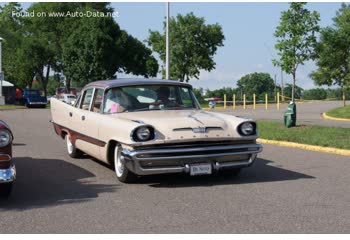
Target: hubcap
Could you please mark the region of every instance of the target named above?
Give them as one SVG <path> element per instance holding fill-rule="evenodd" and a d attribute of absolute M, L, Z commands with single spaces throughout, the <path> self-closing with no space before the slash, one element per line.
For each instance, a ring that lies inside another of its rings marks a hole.
<path fill-rule="evenodd" d="M 123 175 L 124 169 L 124 160 L 122 155 L 121 154 L 122 148 L 121 146 L 117 146 L 115 150 L 115 157 L 114 155 L 115 163 L 115 168 L 116 174 L 119 178 L 120 177 Z"/>
<path fill-rule="evenodd" d="M 74 147 L 71 141 L 70 140 L 68 135 L 66 136 L 67 142 L 67 149 L 69 154 L 73 154 L 72 153 L 74 149 Z"/>

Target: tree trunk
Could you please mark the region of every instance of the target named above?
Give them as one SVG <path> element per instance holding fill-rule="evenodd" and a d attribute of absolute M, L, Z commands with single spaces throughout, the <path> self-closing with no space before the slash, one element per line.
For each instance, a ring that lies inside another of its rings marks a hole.
<path fill-rule="evenodd" d="M 345 91 L 345 87 L 343 85 L 342 87 L 342 93 L 343 107 L 347 106 L 346 105 Z"/>
<path fill-rule="evenodd" d="M 291 95 L 292 99 L 293 104 L 295 101 L 295 96 L 294 98 L 295 94 L 295 89 L 296 75 L 296 70 L 293 70 L 293 74 L 292 72 L 293 78 L 292 93 L 292 97 Z"/>
<path fill-rule="evenodd" d="M 47 97 L 47 86 L 49 79 L 50 65 L 48 65 L 47 68 L 46 75 L 44 79 L 43 77 L 42 85 L 44 93 L 44 96 Z"/>
<path fill-rule="evenodd" d="M 65 86 L 66 90 L 65 88 L 66 93 L 69 93 L 70 91 L 70 87 L 71 83 L 70 85 L 71 81 L 67 79 L 65 81 L 66 85 Z"/>

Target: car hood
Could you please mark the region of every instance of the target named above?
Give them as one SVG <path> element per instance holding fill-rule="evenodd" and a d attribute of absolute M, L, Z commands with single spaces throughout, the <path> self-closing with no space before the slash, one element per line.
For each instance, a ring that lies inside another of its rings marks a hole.
<path fill-rule="evenodd" d="M 201 110 L 158 110 L 156 111 L 131 112 L 118 114 L 114 115 L 120 118 L 136 122 L 142 125 L 150 125 L 154 127 L 158 136 L 158 140 L 173 140 L 178 139 L 187 140 L 196 138 L 197 139 L 207 139 L 224 138 L 241 137 L 236 130 L 236 127 L 242 122 L 247 121 L 247 119 L 224 114 L 203 111 Z"/>

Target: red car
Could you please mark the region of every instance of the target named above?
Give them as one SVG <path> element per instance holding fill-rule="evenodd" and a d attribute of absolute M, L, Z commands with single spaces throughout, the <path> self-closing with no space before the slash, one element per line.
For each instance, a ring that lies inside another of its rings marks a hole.
<path fill-rule="evenodd" d="M 12 160 L 12 145 L 13 135 L 8 125 L 4 122 L 0 120 L 0 197 L 8 197 L 10 194 L 12 189 L 13 183 L 16 177 L 16 170 Z"/>

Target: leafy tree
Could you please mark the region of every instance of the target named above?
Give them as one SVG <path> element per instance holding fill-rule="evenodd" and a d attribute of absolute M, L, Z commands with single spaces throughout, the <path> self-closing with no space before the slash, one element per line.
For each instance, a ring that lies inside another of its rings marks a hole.
<path fill-rule="evenodd" d="M 322 88 L 314 88 L 316 89 L 305 90 L 302 95 L 302 98 L 305 100 L 322 100 L 327 98 L 327 90 Z"/>
<path fill-rule="evenodd" d="M 3 59 L 3 67 L 5 74 L 6 79 L 16 85 L 17 87 L 24 88 L 28 85 L 31 85 L 34 74 L 34 68 L 33 59 L 28 57 L 32 54 L 30 54 L 30 48 L 31 42 L 29 36 L 24 35 L 24 22 L 22 18 L 17 17 L 17 15 L 11 13 L 23 13 L 23 9 L 21 7 L 18 3 L 9 3 L 3 6 L 0 6 L 0 36 L 4 38 L 2 55 Z"/>
<path fill-rule="evenodd" d="M 336 85 L 340 86 L 344 95 L 345 95 L 346 89 L 350 87 L 350 5 L 342 4 L 341 9 L 337 13 L 335 18 L 333 19 L 334 25 L 330 27 L 322 28 L 320 40 L 317 50 L 318 48 L 319 57 L 316 62 L 318 69 L 310 74 L 311 77 L 317 85 Z M 345 100 L 344 105 L 345 107 Z"/>
<path fill-rule="evenodd" d="M 288 84 L 287 83 L 284 89 L 284 93 L 287 98 L 292 99 L 293 102 L 296 99 L 300 99 L 302 95 L 303 91 L 304 90 L 300 87 L 296 85 Z M 294 90 L 294 100 L 292 96 L 293 92 L 293 88 Z"/>
<path fill-rule="evenodd" d="M 257 98 L 262 99 L 264 99 L 264 95 L 267 93 L 271 96 L 275 95 L 274 94 L 275 86 L 276 88 L 274 81 L 268 73 L 259 73 L 255 72 L 255 73 L 248 74 L 244 76 L 237 82 L 237 86 L 240 91 L 248 97 L 252 98 L 254 93 L 255 95 L 256 93 Z"/>
<path fill-rule="evenodd" d="M 211 71 L 211 70 L 215 69 L 215 63 L 212 57 L 216 54 L 218 47 L 223 46 L 224 37 L 221 26 L 218 24 L 205 24 L 205 19 L 197 17 L 192 13 L 190 13 L 184 16 L 179 14 L 176 18 L 170 18 L 170 34 L 170 78 L 184 82 L 184 81 L 188 82 L 190 78 L 194 78 L 198 79 L 201 70 Z M 166 38 L 165 31 L 166 25 L 164 21 L 164 34 L 157 31 L 151 31 L 147 41 L 154 51 L 160 55 L 160 59 L 165 63 L 166 53 Z M 163 79 L 165 75 L 165 71 L 163 69 Z"/>
<path fill-rule="evenodd" d="M 278 39 L 275 47 L 280 57 L 280 60 L 273 59 L 273 63 L 275 66 L 279 66 L 288 74 L 292 74 L 293 80 L 291 97 L 294 102 L 294 97 L 296 78 L 296 72 L 299 65 L 303 65 L 305 61 L 316 58 L 315 48 L 317 43 L 316 35 L 319 30 L 319 13 L 315 11 L 311 12 L 304 7 L 307 3 L 299 2 L 292 2 L 289 9 L 287 11 L 283 11 L 281 15 L 280 25 L 276 29 L 274 36 Z"/>
<path fill-rule="evenodd" d="M 22 87 L 31 86 L 34 77 L 38 82 L 46 96 L 48 87 L 55 84 L 50 84 L 52 72 L 66 74 L 68 81 L 67 87 L 69 88 L 71 78 L 81 85 L 97 79 L 106 79 L 114 77 L 117 72 L 122 71 L 136 75 L 155 76 L 158 70 L 158 64 L 151 51 L 141 42 L 121 30 L 116 22 L 110 17 L 95 18 L 61 17 L 49 17 L 48 13 L 57 12 L 68 12 L 97 11 L 107 13 L 114 11 L 108 3 L 33 3 L 27 11 L 47 13 L 47 17 L 16 18 L 11 11 L 19 12 L 23 11 L 18 4 L 12 3 L 0 8 L 0 34 L 8 40 L 4 46 L 5 57 L 4 66 L 7 75 L 11 81 Z"/>

